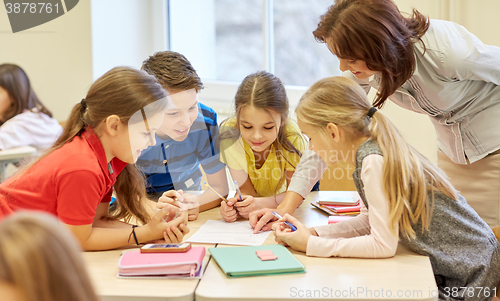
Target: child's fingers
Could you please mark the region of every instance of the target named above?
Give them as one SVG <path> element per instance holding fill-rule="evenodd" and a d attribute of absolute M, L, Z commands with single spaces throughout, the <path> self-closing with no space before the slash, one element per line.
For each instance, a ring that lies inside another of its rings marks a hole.
<path fill-rule="evenodd" d="M 223 211 L 230 211 L 234 210 L 234 206 L 233 208 L 232 203 L 227 203 L 224 201 L 221 202 L 221 207 Z"/>
<path fill-rule="evenodd" d="M 184 235 L 182 231 L 177 227 L 171 227 L 172 232 L 175 236 L 177 240 L 177 243 L 183 242 L 182 241 L 184 237 Z"/>
<path fill-rule="evenodd" d="M 234 204 L 235 207 L 243 207 L 248 206 L 254 202 L 254 197 L 252 196 L 246 195 L 244 196 L 243 197 L 243 201 L 239 201 Z"/>
<path fill-rule="evenodd" d="M 171 227 L 169 227 L 165 230 L 166 234 L 166 240 L 169 239 L 167 240 L 171 243 L 177 243 L 178 241 L 176 236 L 174 232 L 172 231 Z"/>
<path fill-rule="evenodd" d="M 299 220 L 287 213 L 287 214 L 284 215 L 282 219 L 278 220 L 281 221 L 286 221 L 296 226 L 301 225 L 303 224 L 299 221 Z"/>
<path fill-rule="evenodd" d="M 170 214 L 170 212 L 167 207 L 165 207 L 161 209 L 157 209 L 157 210 L 153 217 L 153 220 L 158 223 L 159 222 L 167 220 Z"/>
<path fill-rule="evenodd" d="M 166 202 L 176 205 L 180 204 L 177 202 L 182 202 L 183 198 L 182 191 L 169 190 L 169 191 L 164 192 L 158 201 L 161 202 Z"/>
<path fill-rule="evenodd" d="M 179 228 L 182 232 L 184 236 L 185 235 L 189 233 L 190 231 L 190 230 L 186 225 L 181 223 L 179 226 Z"/>

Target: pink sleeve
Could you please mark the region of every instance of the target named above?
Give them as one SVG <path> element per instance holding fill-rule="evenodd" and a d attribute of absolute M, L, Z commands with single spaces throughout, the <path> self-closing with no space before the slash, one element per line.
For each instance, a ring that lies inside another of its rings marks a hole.
<path fill-rule="evenodd" d="M 398 243 L 398 230 L 396 226 L 396 233 L 391 232 L 389 225 L 389 208 L 388 201 L 384 195 L 382 183 L 383 157 L 375 154 L 364 157 L 361 175 L 361 180 L 363 181 L 365 194 L 369 207 L 368 213 L 365 208 L 359 216 L 353 219 L 335 224 L 314 228 L 320 236 L 312 236 L 308 239 L 306 254 L 310 256 L 328 257 L 332 256 L 345 257 L 378 258 L 394 256 Z"/>

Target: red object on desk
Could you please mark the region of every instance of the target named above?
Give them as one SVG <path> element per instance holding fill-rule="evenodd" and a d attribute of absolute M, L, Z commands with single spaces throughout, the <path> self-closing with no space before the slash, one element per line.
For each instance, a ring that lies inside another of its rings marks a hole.
<path fill-rule="evenodd" d="M 361 208 L 361 202 L 357 201 L 359 202 L 356 205 L 352 206 L 348 206 L 330 205 L 323 205 L 325 204 L 321 205 L 331 209 L 333 211 L 337 213 L 353 212 L 357 211 L 359 212 Z"/>

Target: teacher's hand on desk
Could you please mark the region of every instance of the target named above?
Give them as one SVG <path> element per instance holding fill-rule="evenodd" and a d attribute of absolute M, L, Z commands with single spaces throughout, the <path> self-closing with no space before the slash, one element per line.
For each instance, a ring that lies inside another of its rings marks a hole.
<path fill-rule="evenodd" d="M 289 246 L 295 250 L 303 252 L 306 252 L 307 248 L 307 244 L 308 240 L 311 235 L 318 235 L 313 228 L 308 228 L 306 227 L 294 217 L 286 213 L 281 219 L 274 223 L 272 227 L 275 232 L 275 241 L 279 244 L 286 246 Z M 288 222 L 295 226 L 297 229 L 296 231 L 292 231 L 289 226 L 284 223 Z"/>

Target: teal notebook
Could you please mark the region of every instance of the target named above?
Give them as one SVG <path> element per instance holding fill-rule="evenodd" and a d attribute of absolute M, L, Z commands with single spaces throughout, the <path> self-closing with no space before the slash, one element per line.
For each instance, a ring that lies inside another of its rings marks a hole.
<path fill-rule="evenodd" d="M 212 248 L 208 248 L 211 254 L 225 274 L 231 277 L 238 277 L 277 274 L 290 273 L 304 273 L 305 266 L 297 259 L 293 255 L 287 248 L 281 245 L 262 245 L 260 246 L 226 247 Z M 266 261 L 262 261 L 256 254 L 256 250 L 271 250 L 278 258 L 274 260 Z"/>

